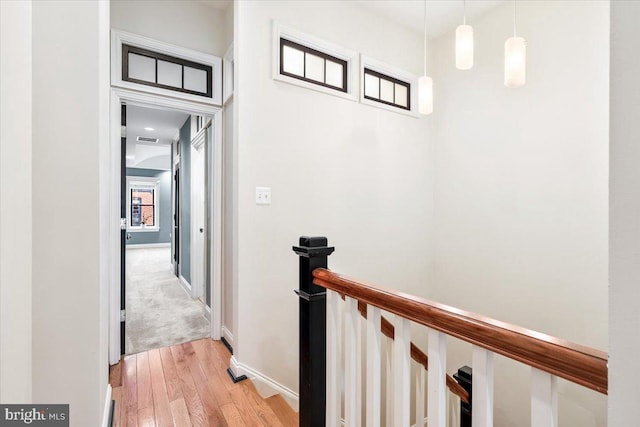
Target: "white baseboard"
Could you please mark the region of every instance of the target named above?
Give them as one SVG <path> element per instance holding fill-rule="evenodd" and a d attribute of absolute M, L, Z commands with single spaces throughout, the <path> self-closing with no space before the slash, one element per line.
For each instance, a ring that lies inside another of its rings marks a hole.
<path fill-rule="evenodd" d="M 111 409 L 112 391 L 111 385 L 107 384 L 107 389 L 104 408 L 103 415 L 102 427 L 110 427 L 109 424 L 109 417 Z"/>
<path fill-rule="evenodd" d="M 171 243 L 154 243 L 152 244 L 130 244 L 126 245 L 127 250 L 128 249 L 136 249 L 155 248 L 169 248 L 171 247 Z"/>
<path fill-rule="evenodd" d="M 232 348 L 234 347 L 234 340 L 233 335 L 226 326 L 223 325 L 222 328 L 222 335 Z"/>
<path fill-rule="evenodd" d="M 240 372 L 240 365 L 235 356 L 233 354 L 230 359 L 230 368 L 236 378 L 244 374 Z"/>
<path fill-rule="evenodd" d="M 203 304 L 203 314 L 205 318 L 209 321 L 211 321 L 211 308 L 209 307 L 205 304 Z"/>
<path fill-rule="evenodd" d="M 251 380 L 262 397 L 266 398 L 276 394 L 281 394 L 282 396 L 293 409 L 295 412 L 299 412 L 299 395 L 292 390 L 254 369 L 237 361 L 236 356 L 231 356 L 230 367 L 236 377 L 243 375 L 245 375 Z"/>
<path fill-rule="evenodd" d="M 185 291 L 190 298 L 191 298 L 191 286 L 189 282 L 181 275 L 179 277 L 179 281 Z"/>

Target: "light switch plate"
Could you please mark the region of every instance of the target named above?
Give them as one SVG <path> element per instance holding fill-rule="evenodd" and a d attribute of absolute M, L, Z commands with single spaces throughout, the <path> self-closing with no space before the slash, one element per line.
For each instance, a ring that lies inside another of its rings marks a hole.
<path fill-rule="evenodd" d="M 271 203 L 271 188 L 269 187 L 256 187 L 256 204 L 259 205 L 270 205 Z"/>

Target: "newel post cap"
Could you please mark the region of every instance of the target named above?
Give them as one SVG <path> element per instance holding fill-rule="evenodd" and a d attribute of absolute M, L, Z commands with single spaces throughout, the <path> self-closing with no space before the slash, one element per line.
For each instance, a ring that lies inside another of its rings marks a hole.
<path fill-rule="evenodd" d="M 301 236 L 299 240 L 299 246 L 293 246 L 292 249 L 298 256 L 309 258 L 313 258 L 331 255 L 335 249 L 334 247 L 328 247 L 328 239 L 325 237 L 317 237 Z"/>

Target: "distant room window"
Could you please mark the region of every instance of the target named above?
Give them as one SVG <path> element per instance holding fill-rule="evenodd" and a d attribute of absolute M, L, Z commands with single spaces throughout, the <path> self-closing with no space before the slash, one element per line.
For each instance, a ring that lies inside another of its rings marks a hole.
<path fill-rule="evenodd" d="M 326 53 L 292 41 L 284 38 L 280 38 L 280 74 L 310 83 L 343 92 L 348 92 L 348 62 L 344 60 Z"/>
<path fill-rule="evenodd" d="M 163 54 L 146 49 L 122 44 L 122 80 L 145 85 L 212 98 L 213 94 L 212 85 L 213 68 L 210 66 Z"/>
<path fill-rule="evenodd" d="M 411 101 L 410 97 L 411 91 L 411 84 L 409 83 L 373 70 L 366 68 L 364 70 L 364 98 L 376 102 L 406 110 L 411 110 Z"/>
<path fill-rule="evenodd" d="M 158 199 L 157 186 L 155 182 L 135 182 L 131 181 L 129 187 L 129 228 L 135 230 L 158 229 Z"/>

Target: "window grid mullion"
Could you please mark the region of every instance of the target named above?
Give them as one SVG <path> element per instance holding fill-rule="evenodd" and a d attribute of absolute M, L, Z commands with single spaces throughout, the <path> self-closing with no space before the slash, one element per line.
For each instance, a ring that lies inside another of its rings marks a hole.
<path fill-rule="evenodd" d="M 364 94 L 364 98 L 387 105 L 410 111 L 411 109 L 410 98 L 411 88 L 411 84 L 409 83 L 381 73 L 367 68 L 364 68 L 364 76 L 369 75 L 378 78 L 378 98 Z M 381 88 L 383 79 L 393 85 L 393 101 L 389 102 L 382 99 L 382 92 Z M 407 91 L 406 100 L 406 107 L 396 102 L 396 84 L 405 87 Z"/>
<path fill-rule="evenodd" d="M 348 87 L 347 72 L 348 62 L 340 58 L 281 37 L 280 40 L 280 74 L 286 76 L 342 92 L 348 93 Z M 303 69 L 301 75 L 284 71 L 285 66 L 284 61 L 284 45 L 303 53 Z M 312 79 L 307 76 L 307 54 L 316 56 L 320 58 L 324 61 L 324 65 L 325 73 L 323 81 L 316 80 Z M 327 60 L 334 62 L 342 67 L 343 81 L 341 87 L 328 84 L 326 74 Z"/>

